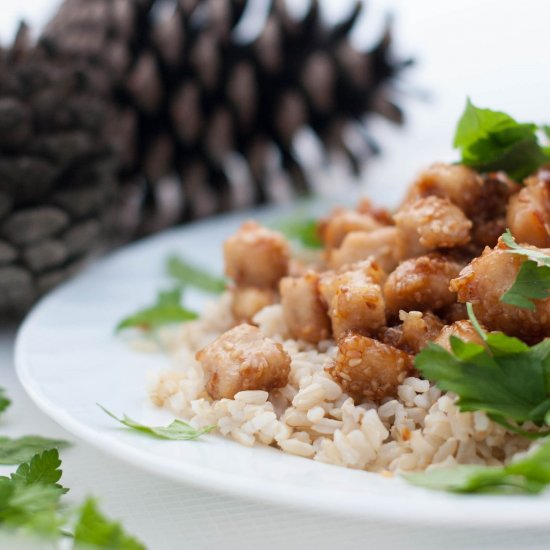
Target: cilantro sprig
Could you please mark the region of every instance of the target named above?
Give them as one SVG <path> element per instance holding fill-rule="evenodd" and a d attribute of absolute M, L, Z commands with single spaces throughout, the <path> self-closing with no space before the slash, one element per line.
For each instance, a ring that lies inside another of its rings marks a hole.
<path fill-rule="evenodd" d="M 11 465 L 20 464 L 29 460 L 35 455 L 47 450 L 56 449 L 62 449 L 67 447 L 71 444 L 64 440 L 47 438 L 40 436 L 30 435 L 17 438 L 12 438 L 4 436 L 0 436 L 0 465 Z"/>
<path fill-rule="evenodd" d="M 547 299 L 550 295 L 550 256 L 539 250 L 536 250 L 518 245 L 508 229 L 502 236 L 502 240 L 508 247 L 507 252 L 525 257 L 525 260 L 521 265 L 519 271 L 513 284 L 503 296 L 502 294 L 501 301 L 512 305 L 534 311 L 536 306 L 533 300 L 538 299 Z"/>
<path fill-rule="evenodd" d="M 537 494 L 543 491 L 550 482 L 550 441 L 545 441 L 541 446 L 527 456 L 507 466 L 499 467 L 489 467 L 470 465 L 462 465 L 452 468 L 439 468 L 426 472 L 413 473 L 403 475 L 409 482 L 415 485 L 432 489 L 450 491 L 460 493 L 482 493 L 501 494 L 520 493 Z"/>
<path fill-rule="evenodd" d="M 532 422 L 539 426 L 545 425 L 550 406 L 550 338 L 531 347 L 516 338 L 497 332 L 488 334 L 483 331 L 476 319 L 470 304 L 468 310 L 471 320 L 483 339 L 483 345 L 470 342 L 465 342 L 454 336 L 450 338 L 451 352 L 432 342 L 416 356 L 415 366 L 425 377 L 435 382 L 441 389 L 455 393 L 458 397 L 457 403 L 461 411 L 484 411 L 495 421 L 532 438 L 546 436 L 548 432 L 528 432 L 522 429 L 521 425 L 527 422 Z"/>
<path fill-rule="evenodd" d="M 156 303 L 152 306 L 143 309 L 121 320 L 116 327 L 116 332 L 130 328 L 138 328 L 147 331 L 153 330 L 163 325 L 189 321 L 195 319 L 199 316 L 194 312 L 185 308 L 181 305 L 182 293 L 181 287 L 168 291 L 159 291 Z"/>
<path fill-rule="evenodd" d="M 323 249 L 323 244 L 318 233 L 318 221 L 308 216 L 301 212 L 297 212 L 294 216 L 281 220 L 276 224 L 275 228 L 283 234 L 287 239 L 299 243 L 302 247 L 312 249 Z"/>
<path fill-rule="evenodd" d="M 459 149 L 461 153 L 461 162 L 482 172 L 499 171 L 505 171 L 510 177 L 519 181 L 532 173 L 542 165 L 550 160 L 550 153 L 547 148 L 540 144 L 538 138 L 539 127 L 532 123 L 520 123 L 505 113 L 477 107 L 468 99 L 463 113 L 459 121 L 454 138 L 454 147 Z"/>
<path fill-rule="evenodd" d="M 147 426 L 137 422 L 124 414 L 121 419 L 101 405 L 97 405 L 109 416 L 126 427 L 146 435 L 162 439 L 173 440 L 196 440 L 202 435 L 208 433 L 217 427 L 214 424 L 201 429 L 195 428 L 189 424 L 181 420 L 177 419 L 167 426 L 163 427 L 157 427 Z"/>
<path fill-rule="evenodd" d="M 0 387 L 0 414 L 6 411 L 9 407 L 11 403 L 11 400 L 7 397 L 6 392 L 4 388 Z"/>
<path fill-rule="evenodd" d="M 76 510 L 64 504 L 61 499 L 68 490 L 59 483 L 62 477 L 61 462 L 58 451 L 54 448 L 35 455 L 28 461 L 22 464 L 9 476 L 0 476 L 0 529 L 11 532 L 20 532 L 32 534 L 52 540 L 64 538 L 66 543 L 72 538 L 71 548 L 81 547 L 116 550 L 145 550 L 145 546 L 133 537 L 127 534 L 119 523 L 110 520 L 101 513 L 94 499 L 89 498 Z M 68 527 L 74 524 L 74 535 L 67 531 Z"/>
<path fill-rule="evenodd" d="M 224 292 L 227 286 L 227 281 L 220 277 L 214 275 L 192 263 L 180 257 L 172 256 L 167 259 L 166 267 L 167 273 L 185 287 L 188 286 L 196 288 L 212 294 L 218 294 Z"/>

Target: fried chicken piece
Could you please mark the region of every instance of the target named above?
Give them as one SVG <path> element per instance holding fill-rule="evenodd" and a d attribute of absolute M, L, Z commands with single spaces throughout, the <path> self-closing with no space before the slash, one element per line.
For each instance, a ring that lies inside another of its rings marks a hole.
<path fill-rule="evenodd" d="M 541 248 L 550 247 L 550 168 L 542 169 L 536 174 L 525 181 L 525 187 L 517 194 L 511 197 L 508 206 L 506 221 L 508 227 L 518 242 L 531 244 Z"/>
<path fill-rule="evenodd" d="M 465 215 L 460 208 L 454 205 L 449 199 L 431 196 L 406 203 L 394 216 L 397 230 L 396 253 L 398 258 L 403 259 L 414 257 L 439 248 L 449 248 L 461 246 L 469 242 L 472 223 Z"/>
<path fill-rule="evenodd" d="M 383 328 L 380 334 L 380 340 L 387 344 L 395 347 L 411 354 L 416 354 L 428 344 L 428 342 L 433 341 L 438 337 L 444 325 L 441 319 L 437 316 L 430 312 L 423 313 L 418 311 L 409 311 L 411 312 L 400 311 L 399 317 L 403 324 L 393 327 L 387 327 Z"/>
<path fill-rule="evenodd" d="M 318 230 L 322 241 L 328 249 L 336 248 L 340 246 L 347 234 L 353 231 L 363 231 L 368 232 L 383 227 L 383 224 L 379 221 L 370 213 L 362 213 L 352 210 L 341 208 L 335 208 L 327 218 L 319 222 Z"/>
<path fill-rule="evenodd" d="M 359 202 L 356 207 L 356 211 L 362 214 L 367 214 L 383 225 L 393 225 L 393 219 L 392 215 L 389 210 L 385 208 L 374 206 L 370 199 L 363 197 Z"/>
<path fill-rule="evenodd" d="M 468 166 L 436 163 L 421 173 L 410 189 L 405 202 L 410 202 L 422 197 L 434 196 L 448 199 L 457 206 L 469 217 L 472 212 L 476 210 L 478 202 L 483 192 L 483 181 L 480 175 Z"/>
<path fill-rule="evenodd" d="M 485 246 L 494 247 L 507 226 L 506 221 L 507 209 L 510 198 L 522 188 L 502 172 L 485 174 L 482 178 L 483 184 L 479 198 L 469 209 L 468 216 L 473 221 L 472 240 L 474 255 L 479 255 Z"/>
<path fill-rule="evenodd" d="M 368 258 L 372 256 L 381 266 L 388 273 L 395 269 L 397 262 L 395 255 L 395 250 L 397 234 L 397 229 L 393 226 L 389 226 L 373 230 L 369 232 L 359 231 L 354 231 L 347 234 L 339 248 L 330 251 L 328 262 L 331 268 L 336 269 L 348 264 L 354 263 Z"/>
<path fill-rule="evenodd" d="M 275 290 L 268 288 L 246 287 L 236 287 L 231 290 L 232 297 L 231 310 L 236 321 L 241 322 L 243 321 L 250 322 L 256 313 L 267 306 L 277 303 L 278 299 L 278 295 Z"/>
<path fill-rule="evenodd" d="M 472 324 L 469 320 L 461 320 L 449 325 L 447 325 L 442 328 L 438 336 L 434 340 L 434 342 L 449 351 L 451 351 L 450 338 L 451 336 L 455 336 L 465 342 L 470 342 L 480 344 L 484 344 L 481 338 L 474 328 Z"/>
<path fill-rule="evenodd" d="M 321 275 L 319 286 L 320 295 L 328 308 L 328 313 L 331 320 L 333 334 L 337 339 L 350 330 L 373 335 L 384 325 L 386 321 L 384 300 L 380 283 L 385 279 L 385 274 L 378 264 L 372 259 L 345 267 L 336 272 L 326 272 Z"/>
<path fill-rule="evenodd" d="M 238 232 L 225 241 L 224 246 L 225 269 L 227 276 L 233 279 L 238 286 L 254 286 L 260 288 L 277 288 L 279 280 L 287 274 L 290 254 L 288 243 L 280 233 L 267 229 L 252 221 L 248 221 L 242 225 Z"/>
<path fill-rule="evenodd" d="M 300 277 L 285 277 L 280 282 L 281 303 L 285 322 L 292 337 L 312 343 L 317 343 L 330 337 L 331 333 L 331 324 L 325 306 L 321 300 L 318 287 L 319 281 L 319 275 L 313 272 L 309 272 Z"/>
<path fill-rule="evenodd" d="M 291 359 L 281 345 L 263 336 L 259 328 L 246 324 L 242 324 L 231 329 L 220 336 L 213 342 L 196 353 L 196 358 L 203 367 L 207 381 L 206 390 L 213 399 L 227 398 L 232 399 L 238 392 L 248 390 L 266 390 L 284 387 L 288 381 Z"/>
<path fill-rule="evenodd" d="M 486 326 L 488 330 L 499 330 L 509 335 L 516 336 L 529 342 L 537 341 L 550 335 L 550 298 L 538 300 L 533 300 L 537 308 L 533 311 L 504 303 L 500 299 L 514 283 L 524 257 L 506 252 L 506 245 L 500 240 L 495 249 L 486 248 L 480 257 L 475 258 L 461 271 L 459 276 L 451 281 L 451 289 L 458 294 L 458 300 L 465 303 L 472 302 L 475 314 L 481 323 Z M 538 250 L 535 246 L 531 248 Z"/>
<path fill-rule="evenodd" d="M 368 337 L 359 334 L 349 333 L 338 341 L 338 351 L 335 361 L 327 370 L 337 383 L 358 402 L 365 399 L 378 401 L 385 397 L 396 395 L 397 387 L 413 369 L 413 364 L 411 356 L 401 350 Z"/>
<path fill-rule="evenodd" d="M 384 294 L 387 311 L 390 316 L 396 316 L 400 310 L 410 311 L 414 310 L 425 311 L 429 310 L 434 311 L 449 305 L 456 301 L 456 293 L 449 288 L 450 281 L 457 277 L 463 265 L 450 258 L 438 253 L 432 253 L 427 255 L 407 260 L 401 263 L 389 276 L 384 286 Z"/>

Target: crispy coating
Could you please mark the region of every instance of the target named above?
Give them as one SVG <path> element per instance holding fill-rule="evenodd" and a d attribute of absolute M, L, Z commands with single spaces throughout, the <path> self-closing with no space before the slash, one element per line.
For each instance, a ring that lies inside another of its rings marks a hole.
<path fill-rule="evenodd" d="M 413 311 L 409 312 L 401 311 L 398 316 L 402 322 L 399 326 L 381 329 L 380 340 L 389 345 L 393 346 L 411 354 L 416 354 L 428 344 L 428 342 L 433 341 L 438 337 L 444 325 L 441 319 L 437 316 L 430 312 L 423 313 L 418 311 Z"/>
<path fill-rule="evenodd" d="M 237 322 L 250 322 L 255 314 L 265 307 L 273 304 L 278 301 L 278 295 L 276 291 L 270 288 L 244 287 L 236 287 L 231 290 L 232 299 L 231 306 L 232 314 Z"/>
<path fill-rule="evenodd" d="M 395 255 L 395 250 L 397 235 L 397 229 L 393 226 L 387 226 L 367 232 L 361 231 L 354 231 L 347 234 L 339 248 L 330 251 L 328 261 L 330 268 L 337 269 L 347 264 L 355 263 L 359 261 L 364 260 L 372 256 L 388 274 L 395 269 L 397 262 Z"/>
<path fill-rule="evenodd" d="M 468 215 L 473 222 L 472 239 L 473 250 L 475 255 L 479 255 L 485 246 L 494 247 L 507 226 L 506 221 L 507 206 L 510 198 L 522 188 L 501 172 L 485 174 L 482 178 L 483 184 L 480 197 L 469 210 Z"/>
<path fill-rule="evenodd" d="M 371 231 L 379 228 L 384 225 L 370 213 L 362 212 L 340 208 L 335 208 L 327 218 L 319 221 L 319 233 L 321 238 L 327 249 L 330 249 L 339 247 L 347 234 L 353 231 Z"/>
<path fill-rule="evenodd" d="M 436 163 L 421 173 L 410 189 L 405 202 L 410 202 L 422 197 L 435 196 L 448 199 L 462 210 L 468 216 L 477 209 L 478 202 L 483 192 L 483 181 L 479 174 L 470 168 L 463 165 L 456 165 L 440 163 Z"/>
<path fill-rule="evenodd" d="M 287 385 L 291 359 L 281 345 L 263 336 L 259 328 L 246 324 L 242 324 L 231 329 L 220 336 L 213 342 L 196 353 L 196 358 L 202 365 L 207 379 L 206 390 L 213 399 L 227 398 L 232 399 L 238 392 L 248 390 L 267 390 L 283 387 Z"/>
<path fill-rule="evenodd" d="M 442 328 L 438 336 L 434 340 L 434 342 L 449 351 L 451 351 L 450 338 L 451 336 L 455 336 L 466 342 L 470 342 L 480 344 L 484 344 L 481 338 L 474 328 L 472 324 L 469 320 L 461 320 L 449 325 L 447 325 Z"/>
<path fill-rule="evenodd" d="M 370 199 L 363 197 L 359 202 L 356 208 L 356 211 L 362 214 L 367 214 L 383 225 L 393 225 L 393 217 L 389 210 L 381 207 L 377 207 L 372 203 Z"/>
<path fill-rule="evenodd" d="M 331 324 L 325 306 L 321 300 L 318 287 L 319 281 L 319 275 L 313 272 L 309 272 L 300 277 L 285 277 L 280 282 L 281 301 L 285 322 L 292 337 L 312 343 L 316 343 L 331 337 Z"/>
<path fill-rule="evenodd" d="M 331 320 L 333 335 L 337 339 L 350 330 L 372 335 L 376 333 L 386 322 L 384 298 L 380 284 L 385 279 L 385 274 L 378 264 L 373 260 L 368 260 L 355 264 L 347 266 L 336 272 L 330 271 L 321 275 L 319 286 L 320 295 L 328 308 L 328 313 Z"/>
<path fill-rule="evenodd" d="M 526 186 L 517 194 L 510 198 L 506 219 L 507 225 L 518 242 L 530 244 L 543 248 L 550 247 L 550 168 L 540 170 L 538 174 L 529 178 L 525 182 Z"/>
<path fill-rule="evenodd" d="M 412 358 L 406 353 L 396 348 L 360 334 L 349 333 L 338 341 L 338 351 L 335 361 L 327 370 L 330 374 L 341 386 L 347 392 L 358 402 L 365 399 L 377 401 L 396 394 L 397 387 L 413 369 Z"/>
<path fill-rule="evenodd" d="M 290 254 L 288 243 L 281 234 L 263 227 L 252 220 L 243 224 L 237 233 L 226 240 L 224 246 L 225 269 L 227 276 L 233 279 L 238 286 L 253 286 L 261 288 L 277 288 L 279 280 L 287 274 Z"/>
<path fill-rule="evenodd" d="M 434 311 L 449 305 L 456 301 L 456 293 L 449 288 L 450 281 L 458 276 L 462 265 L 456 261 L 439 253 L 432 253 L 427 255 L 407 260 L 401 263 L 389 276 L 384 286 L 384 294 L 388 315 L 396 316 L 400 310 L 409 311 L 414 310 L 425 311 L 429 310 Z"/>
<path fill-rule="evenodd" d="M 524 258 L 515 254 L 507 253 L 505 244 L 500 241 L 495 249 L 486 248 L 480 257 L 474 258 L 471 263 L 463 269 L 458 277 L 451 281 L 451 289 L 458 293 L 458 300 L 465 303 L 472 302 L 475 314 L 481 323 L 486 326 L 488 330 L 500 330 L 509 335 L 516 336 L 530 342 L 539 340 L 550 335 L 550 298 L 534 301 L 537 308 L 533 311 L 504 303 L 500 299 L 509 289 L 514 282 Z"/>
<path fill-rule="evenodd" d="M 431 250 L 461 246 L 469 242 L 472 223 L 465 215 L 460 208 L 454 205 L 449 199 L 432 196 L 405 203 L 394 217 L 397 229 L 396 250 L 398 258 L 404 259 L 421 255 Z"/>

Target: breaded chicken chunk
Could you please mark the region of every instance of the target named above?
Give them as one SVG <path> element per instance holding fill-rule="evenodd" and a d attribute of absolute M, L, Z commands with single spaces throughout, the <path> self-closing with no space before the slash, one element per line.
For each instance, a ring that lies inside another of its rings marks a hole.
<path fill-rule="evenodd" d="M 327 271 L 321 275 L 319 286 L 320 294 L 327 307 L 332 326 L 332 330 L 335 338 L 339 338 L 349 331 L 355 331 L 366 334 L 374 335 L 386 322 L 384 298 L 380 284 L 385 279 L 385 274 L 378 264 L 371 259 L 357 264 L 347 266 L 336 272 Z"/>
<path fill-rule="evenodd" d="M 380 340 L 387 344 L 395 347 L 411 354 L 415 354 L 422 350 L 430 341 L 434 341 L 440 333 L 444 325 L 441 319 L 430 312 L 423 313 L 418 311 L 405 312 L 400 310 L 399 317 L 402 323 L 395 327 L 384 327 L 380 333 Z"/>
<path fill-rule="evenodd" d="M 335 208 L 329 216 L 319 222 L 319 233 L 321 238 L 327 249 L 336 248 L 340 246 L 347 234 L 353 231 L 369 231 L 383 227 L 383 224 L 370 213 L 359 212 L 342 208 Z"/>
<path fill-rule="evenodd" d="M 514 283 L 519 270 L 525 258 L 515 254 L 511 254 L 506 251 L 506 246 L 501 240 L 495 249 L 486 248 L 481 256 L 476 258 L 460 272 L 460 276 L 451 281 L 451 289 L 458 293 L 458 300 L 462 302 L 472 302 L 475 315 L 488 330 L 498 330 L 531 342 L 539 340 L 550 335 L 550 298 L 534 300 L 536 307 L 534 311 L 501 302 L 501 298 Z M 533 246 L 533 250 L 540 250 Z"/>
<path fill-rule="evenodd" d="M 412 201 L 419 198 L 433 196 L 449 199 L 453 204 L 457 206 L 469 217 L 471 213 L 477 209 L 477 204 L 483 192 L 483 180 L 479 174 L 467 166 L 441 163 L 436 163 L 422 172 L 412 186 L 406 198 L 406 202 Z"/>
<path fill-rule="evenodd" d="M 246 287 L 236 287 L 231 290 L 232 301 L 231 304 L 231 311 L 236 321 L 241 322 L 250 322 L 256 313 L 257 313 L 265 307 L 273 304 L 278 301 L 278 295 L 276 291 L 270 288 L 260 288 L 250 286 Z"/>
<path fill-rule="evenodd" d="M 232 278 L 238 286 L 254 286 L 260 288 L 277 288 L 279 280 L 288 273 L 290 251 L 288 243 L 281 234 L 261 226 L 255 222 L 250 221 L 243 224 L 237 233 L 226 240 L 224 244 L 225 271 L 228 277 Z"/>
<path fill-rule="evenodd" d="M 469 242 L 472 223 L 465 215 L 461 209 L 453 204 L 449 199 L 431 196 L 406 203 L 394 216 L 397 230 L 396 248 L 397 258 L 404 259 L 414 257 L 439 248 L 449 248 L 461 246 Z"/>
<path fill-rule="evenodd" d="M 506 221 L 508 227 L 518 242 L 527 243 L 542 248 L 550 247 L 550 167 L 539 171 L 536 175 L 529 178 L 525 181 L 526 186 L 517 194 L 511 197 L 508 206 Z"/>
<path fill-rule="evenodd" d="M 396 267 L 397 263 L 395 251 L 397 236 L 397 229 L 393 226 L 387 226 L 369 232 L 359 231 L 354 231 L 347 234 L 339 248 L 330 250 L 328 260 L 329 266 L 335 270 L 347 264 L 355 263 L 367 259 L 372 256 L 387 273 L 391 272 Z"/>
<path fill-rule="evenodd" d="M 287 384 L 291 359 L 281 345 L 263 336 L 261 332 L 257 327 L 246 324 L 241 324 L 231 329 L 218 337 L 215 341 L 196 353 L 196 358 L 201 364 L 204 370 L 206 378 L 206 390 L 213 399 L 227 398 L 232 399 L 237 392 L 248 390 L 267 390 L 283 387 Z"/>
<path fill-rule="evenodd" d="M 409 311 L 413 310 L 424 311 L 434 311 L 449 305 L 456 301 L 456 293 L 449 288 L 450 281 L 457 277 L 463 265 L 447 256 L 437 253 L 433 253 L 404 261 L 390 274 L 384 286 L 384 294 L 388 315 L 397 316 L 400 310 Z"/>
<path fill-rule="evenodd" d="M 358 402 L 365 399 L 378 401 L 385 397 L 395 395 L 399 384 L 412 372 L 413 368 L 412 358 L 406 353 L 396 348 L 360 334 L 349 333 L 338 341 L 338 351 L 335 361 L 327 370 L 337 383 Z"/>
<path fill-rule="evenodd" d="M 280 293 L 284 319 L 290 333 L 294 339 L 300 339 L 312 343 L 316 343 L 331 337 L 331 326 L 326 307 L 321 300 L 319 292 L 319 275 L 313 272 L 309 272 L 300 277 L 286 277 L 280 280 Z"/>

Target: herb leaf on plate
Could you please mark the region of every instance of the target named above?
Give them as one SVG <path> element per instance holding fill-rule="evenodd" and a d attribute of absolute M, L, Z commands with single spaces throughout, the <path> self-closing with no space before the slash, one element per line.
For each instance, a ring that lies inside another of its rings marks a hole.
<path fill-rule="evenodd" d="M 505 423 L 510 420 L 520 423 L 531 421 L 539 425 L 543 423 L 550 408 L 549 390 L 550 386 L 550 339 L 531 347 L 516 338 L 510 337 L 502 333 L 492 333 L 486 334 L 482 333 L 485 345 L 462 341 L 454 336 L 450 338 L 451 352 L 432 342 L 416 356 L 415 366 L 425 377 L 435 382 L 442 390 L 454 392 L 459 398 L 457 403 L 461 411 L 486 411 L 496 422 Z M 481 330 L 470 306 L 469 312 L 472 322 Z M 531 437 L 541 437 L 547 433 L 528 432 Z"/>
<path fill-rule="evenodd" d="M 10 406 L 11 402 L 11 400 L 7 397 L 5 388 L 0 387 L 0 414 L 4 412 Z"/>
<path fill-rule="evenodd" d="M 547 152 L 539 143 L 537 134 L 538 126 L 532 123 L 519 123 L 506 113 L 475 107 L 468 98 L 465 109 L 458 123 L 454 139 L 454 146 L 460 150 L 462 163 L 483 172 L 503 170 L 513 179 L 521 180 L 531 174 L 549 159 Z"/>
<path fill-rule="evenodd" d="M 317 249 L 323 249 L 323 244 L 317 231 L 318 223 L 316 219 L 309 217 L 304 217 L 303 213 L 299 213 L 289 218 L 280 220 L 276 225 L 275 229 L 281 232 L 287 239 L 299 242 L 304 248 Z"/>
<path fill-rule="evenodd" d="M 214 424 L 201 429 L 198 429 L 183 421 L 178 419 L 174 420 L 172 423 L 165 427 L 152 427 L 141 424 L 133 420 L 124 414 L 122 418 L 119 418 L 101 405 L 97 405 L 107 414 L 118 422 L 131 429 L 156 438 L 171 440 L 196 440 L 202 435 L 211 431 L 217 427 Z"/>
<path fill-rule="evenodd" d="M 222 293 L 227 288 L 227 282 L 224 278 L 213 275 L 207 271 L 177 256 L 170 256 L 167 261 L 166 267 L 168 274 L 179 282 L 183 286 L 190 286 L 214 294 Z"/>
<path fill-rule="evenodd" d="M 550 297 L 550 256 L 539 250 L 536 250 L 518 245 L 514 238 L 508 229 L 502 236 L 502 240 L 508 247 L 507 252 L 525 257 L 526 259 L 521 266 L 515 281 L 505 294 L 502 295 L 501 301 L 513 305 L 534 311 L 536 307 L 533 301 L 535 299 L 544 299 Z"/>
<path fill-rule="evenodd" d="M 5 465 L 9 465 L 20 464 L 29 460 L 38 453 L 53 449 L 60 449 L 68 447 L 71 444 L 64 440 L 46 438 L 44 437 L 31 435 L 18 438 L 12 438 L 4 436 L 0 436 L 0 464 Z"/>
<path fill-rule="evenodd" d="M 121 524 L 118 522 L 110 520 L 101 513 L 94 499 L 88 498 L 80 509 L 78 519 L 75 527 L 74 540 L 77 545 L 83 545 L 87 548 L 100 548 L 112 550 L 145 550 L 145 546 L 136 539 L 125 532 Z"/>
<path fill-rule="evenodd" d="M 139 328 L 143 330 L 151 330 L 163 325 L 194 320 L 199 316 L 196 313 L 181 306 L 182 291 L 179 287 L 170 291 L 159 291 L 157 298 L 157 302 L 152 306 L 139 311 L 131 315 L 120 321 L 116 328 L 116 332 L 130 328 Z"/>
<path fill-rule="evenodd" d="M 470 465 L 463 465 L 452 468 L 439 468 L 426 472 L 407 474 L 403 476 L 411 483 L 426 488 L 463 493 L 527 493 L 536 494 L 541 492 L 550 481 L 550 441 L 545 441 L 541 446 L 527 456 L 507 466 L 501 467 L 489 467 Z"/>

